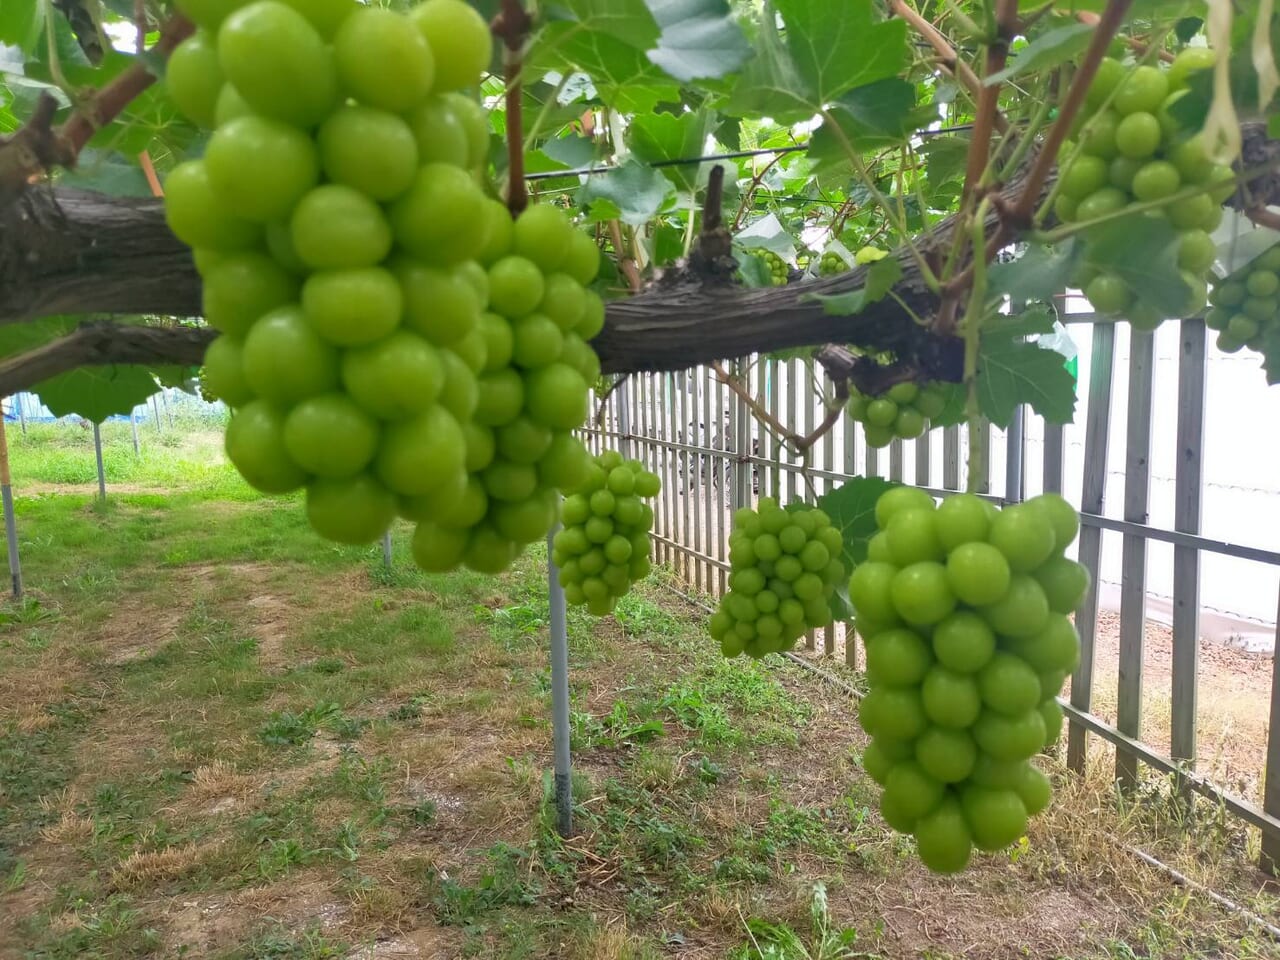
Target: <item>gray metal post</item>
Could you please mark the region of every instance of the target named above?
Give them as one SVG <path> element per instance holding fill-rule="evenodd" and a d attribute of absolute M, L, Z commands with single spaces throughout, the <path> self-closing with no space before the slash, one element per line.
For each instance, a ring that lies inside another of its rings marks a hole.
<path fill-rule="evenodd" d="M 1006 470 L 1004 499 L 1011 504 L 1022 501 L 1025 495 L 1024 482 L 1025 430 L 1025 406 L 1019 405 L 1014 410 L 1011 421 L 1006 433 Z"/>
<path fill-rule="evenodd" d="M 103 456 L 100 424 L 94 422 L 93 431 L 100 500 L 106 501 L 106 487 L 104 461 Z"/>
<path fill-rule="evenodd" d="M 162 388 L 160 394 L 161 400 L 163 404 L 164 410 L 169 422 L 171 429 L 174 425 L 174 420 L 173 415 L 170 409 L 167 397 L 167 388 Z"/>
<path fill-rule="evenodd" d="M 548 534 L 549 625 L 550 631 L 553 739 L 554 747 L 554 795 L 557 814 L 557 830 L 563 838 L 572 834 L 572 796 L 570 739 L 568 658 L 566 599 L 558 578 L 558 570 L 551 558 L 552 541 L 558 525 Z"/>
<path fill-rule="evenodd" d="M 130 411 L 130 420 L 133 446 L 136 457 L 140 457 L 140 446 L 136 414 L 136 408 Z"/>
<path fill-rule="evenodd" d="M 393 546 L 391 533 L 389 529 L 384 535 L 382 539 L 382 550 L 384 566 L 388 571 L 392 568 L 392 552 Z"/>
<path fill-rule="evenodd" d="M 158 434 L 162 432 L 162 427 L 160 415 L 160 410 L 158 400 L 154 394 L 151 398 L 151 403 L 156 430 Z"/>
<path fill-rule="evenodd" d="M 21 599 L 23 591 L 22 578 L 16 527 L 16 521 L 11 483 L 8 451 L 3 416 L 0 416 L 0 498 L 3 508 L 12 594 L 14 599 Z"/>
<path fill-rule="evenodd" d="M 14 398 L 14 402 L 17 409 L 20 425 L 22 433 L 25 435 L 27 431 L 27 427 L 25 413 L 25 404 L 23 398 L 24 394 L 15 394 Z"/>

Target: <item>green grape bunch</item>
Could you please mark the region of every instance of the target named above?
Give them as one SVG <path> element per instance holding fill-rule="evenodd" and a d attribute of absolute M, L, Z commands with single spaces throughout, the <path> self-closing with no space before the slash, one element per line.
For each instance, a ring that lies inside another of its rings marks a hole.
<path fill-rule="evenodd" d="M 1167 219 L 1178 232 L 1177 267 L 1192 293 L 1179 315 L 1192 316 L 1204 308 L 1208 275 L 1217 253 L 1210 235 L 1222 219 L 1221 204 L 1234 192 L 1231 169 L 1211 161 L 1200 134 L 1181 128 L 1169 108 L 1187 93 L 1189 76 L 1214 64 L 1214 53 L 1204 48 L 1183 49 L 1169 66 L 1142 65 L 1129 70 L 1117 59 L 1104 59 L 1091 86 L 1074 135 L 1078 140 L 1064 144 L 1055 213 L 1065 223 L 1086 222 L 1118 214 L 1135 204 L 1161 201 L 1190 186 L 1202 187 L 1203 191 L 1152 209 L 1143 215 Z M 1160 310 L 1139 298 L 1119 274 L 1086 262 L 1072 279 L 1100 314 L 1125 317 L 1137 330 L 1153 330 L 1166 318 Z"/>
<path fill-rule="evenodd" d="M 789 275 L 789 268 L 785 260 L 775 252 L 764 249 L 752 251 L 751 256 L 762 262 L 769 272 L 769 286 L 784 286 L 788 283 Z"/>
<path fill-rule="evenodd" d="M 859 708 L 859 723 L 872 738 L 863 755 L 864 770 L 882 789 L 880 812 L 893 829 L 914 835 L 920 859 L 934 872 L 955 873 L 967 866 L 973 849 L 996 852 L 1023 837 L 1028 818 L 1045 809 L 1051 797 L 1050 783 L 1029 760 L 1059 737 L 1063 714 L 1055 698 L 1080 658 L 1079 640 L 1071 616 L 1090 585 L 1087 569 L 1063 555 L 1079 531 L 1079 515 L 1062 497 L 1049 493 L 1001 510 L 972 494 L 957 494 L 938 504 L 919 488 L 898 486 L 883 493 L 874 507 L 878 530 L 868 543 L 868 559 L 855 568 L 848 587 L 857 629 L 865 641 L 868 691 Z"/>
<path fill-rule="evenodd" d="M 863 425 L 867 445 L 877 448 L 886 447 L 893 439 L 914 439 L 923 435 L 929 428 L 929 421 L 941 414 L 947 403 L 947 398 L 941 387 L 935 384 L 898 383 L 880 396 L 871 397 L 852 390 L 847 406 L 848 414 Z"/>
<path fill-rule="evenodd" d="M 758 509 L 742 508 L 735 512 L 729 543 L 730 574 L 728 580 L 729 591 L 721 598 L 718 610 L 710 619 L 709 630 L 726 658 L 745 653 L 754 658 L 788 650 L 805 631 L 827 625 L 832 619 L 830 603 L 836 586 L 845 577 L 843 537 L 825 512 L 817 508 L 783 509 L 772 497 L 759 500 Z"/>
<path fill-rule="evenodd" d="M 490 138 L 488 116 L 474 94 L 489 63 L 493 42 L 485 20 L 465 0 L 427 0 L 402 13 L 344 0 L 177 0 L 199 29 L 173 52 L 165 78 L 172 100 L 195 122 L 212 129 L 203 158 L 179 164 L 166 178 L 166 218 L 173 232 L 190 247 L 202 279 L 204 317 L 220 334 L 206 352 L 203 383 L 234 410 L 224 438 L 228 457 L 251 486 L 270 495 L 305 489 L 307 517 L 320 536 L 355 545 L 377 540 L 398 515 L 414 522 L 413 557 L 428 572 L 466 566 L 482 572 L 500 572 L 556 522 L 560 491 L 577 486 L 588 472 L 589 456 L 574 434 L 588 412 L 588 385 L 599 377 L 599 359 L 588 343 L 603 327 L 604 303 L 586 287 L 598 274 L 599 248 L 555 207 L 535 204 L 516 220 L 483 189 Z"/>
<path fill-rule="evenodd" d="M 1246 347 L 1255 351 L 1262 351 L 1264 339 L 1273 331 L 1280 330 L 1280 244 L 1272 247 L 1215 286 L 1209 298 L 1212 305 L 1205 318 L 1206 326 L 1218 332 L 1217 347 L 1224 352 L 1233 354 Z"/>
<path fill-rule="evenodd" d="M 584 605 L 593 616 L 605 616 L 612 612 L 618 600 L 629 592 L 633 583 L 646 577 L 651 570 L 650 552 L 654 510 L 644 501 L 656 497 L 661 491 L 660 478 L 635 460 L 625 460 L 619 452 L 608 449 L 593 459 L 580 486 L 565 500 L 562 509 L 563 528 L 553 537 L 552 558 L 558 569 L 558 581 L 564 589 L 567 604 Z"/>
<path fill-rule="evenodd" d="M 847 272 L 851 269 L 850 264 L 836 252 L 828 250 L 821 255 L 818 268 L 818 275 L 824 277 L 833 276 Z"/>

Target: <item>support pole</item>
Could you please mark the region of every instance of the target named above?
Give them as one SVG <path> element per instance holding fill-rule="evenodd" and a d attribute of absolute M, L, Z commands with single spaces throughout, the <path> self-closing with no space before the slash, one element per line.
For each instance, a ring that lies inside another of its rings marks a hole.
<path fill-rule="evenodd" d="M 167 389 L 162 388 L 160 395 L 164 410 L 169 422 L 170 428 L 174 427 L 174 418 L 168 402 L 167 393 Z"/>
<path fill-rule="evenodd" d="M 138 429 L 137 425 L 136 408 L 130 411 L 130 420 L 132 435 L 132 439 L 135 457 L 140 457 L 140 446 Z"/>
<path fill-rule="evenodd" d="M 1006 455 L 1005 502 L 1010 503 L 1020 503 L 1024 498 L 1025 406 L 1019 405 L 1015 408 L 1006 436 Z"/>
<path fill-rule="evenodd" d="M 382 539 L 382 551 L 385 570 L 392 569 L 392 559 L 393 545 L 391 533 L 389 529 L 384 535 Z"/>
<path fill-rule="evenodd" d="M 634 444 L 632 437 L 628 390 L 629 386 L 628 380 L 624 380 L 614 392 L 613 399 L 617 416 L 617 423 L 618 431 L 621 435 L 620 452 L 625 459 L 634 459 L 635 455 Z"/>
<path fill-rule="evenodd" d="M 562 838 L 572 834 L 572 799 L 567 631 L 565 594 L 558 580 L 558 570 L 551 558 L 552 541 L 558 525 L 548 536 L 549 617 L 551 657 L 552 710 L 554 754 L 554 797 L 556 808 L 557 829 Z"/>
<path fill-rule="evenodd" d="M 3 417 L 0 415 L 0 500 L 2 500 L 5 526 L 12 595 L 15 600 L 21 599 L 23 591 L 22 577 L 16 528 L 16 521 L 11 484 L 9 457 Z"/>
<path fill-rule="evenodd" d="M 162 432 L 162 427 L 159 403 L 155 395 L 151 396 L 151 403 L 156 431 L 158 434 Z"/>
<path fill-rule="evenodd" d="M 24 396 L 23 394 L 16 394 L 14 397 L 14 402 L 17 409 L 21 430 L 25 436 L 27 430 Z"/>
<path fill-rule="evenodd" d="M 93 431 L 97 471 L 100 501 L 106 502 L 106 483 L 100 424 L 94 422 Z"/>

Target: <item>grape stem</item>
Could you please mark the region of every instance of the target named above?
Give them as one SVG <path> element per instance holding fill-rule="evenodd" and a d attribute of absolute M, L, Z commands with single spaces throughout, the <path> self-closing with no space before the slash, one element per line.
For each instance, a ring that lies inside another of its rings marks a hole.
<path fill-rule="evenodd" d="M 491 22 L 491 30 L 504 44 L 505 103 L 506 107 L 506 132 L 508 151 L 508 175 L 507 206 L 514 220 L 528 207 L 528 195 L 524 172 L 524 142 L 522 108 L 522 87 L 521 78 L 525 42 L 534 22 L 520 0 L 502 0 L 500 12 Z"/>
<path fill-rule="evenodd" d="M 976 102 L 980 99 L 983 89 L 982 81 L 960 57 L 955 49 L 938 29 L 904 0 L 890 0 L 889 7 L 891 12 L 902 19 L 933 47 L 938 56 L 940 65 L 954 76 L 969 92 Z M 996 111 L 993 120 L 995 127 L 1003 133 L 1008 127 L 1008 122 L 1000 112 Z"/>
<path fill-rule="evenodd" d="M 108 84 L 85 99 L 59 127 L 52 126 L 58 103 L 48 94 L 43 92 L 28 122 L 10 137 L 0 137 L 0 206 L 16 197 L 30 183 L 57 167 L 73 168 L 80 153 L 97 131 L 117 118 L 134 99 L 158 79 L 141 60 L 121 73 Z M 174 15 L 162 26 L 159 39 L 151 52 L 164 60 L 184 40 L 194 32 L 195 26 L 181 15 Z"/>
<path fill-rule="evenodd" d="M 769 428 L 779 441 L 798 454 L 803 455 L 834 427 L 839 420 L 849 395 L 847 380 L 836 380 L 835 385 L 835 403 L 829 408 L 822 422 L 808 435 L 800 435 L 789 429 L 759 403 L 739 380 L 727 372 L 721 363 L 713 362 L 710 367 L 717 379 L 746 404 L 756 419 Z"/>
<path fill-rule="evenodd" d="M 1089 87 L 1131 5 L 1134 0 L 1109 0 L 1094 32 L 1084 58 L 1077 70 L 1060 111 L 1031 167 L 1017 201 L 1011 206 L 1000 208 L 1002 215 L 999 225 L 982 250 L 974 250 L 970 266 L 944 284 L 944 292 L 955 294 L 966 290 L 974 282 L 978 261 L 984 266 L 1021 230 L 1031 226 L 1035 208 L 1057 163 L 1057 156 L 1085 99 Z"/>

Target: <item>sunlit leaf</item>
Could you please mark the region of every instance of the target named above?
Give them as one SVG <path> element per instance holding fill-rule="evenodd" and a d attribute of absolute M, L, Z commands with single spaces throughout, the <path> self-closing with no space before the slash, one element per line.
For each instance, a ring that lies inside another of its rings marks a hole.
<path fill-rule="evenodd" d="M 648 57 L 668 74 L 683 82 L 722 77 L 740 67 L 751 54 L 751 49 L 724 0 L 646 0 L 662 31 L 656 49 L 648 51 Z"/>

